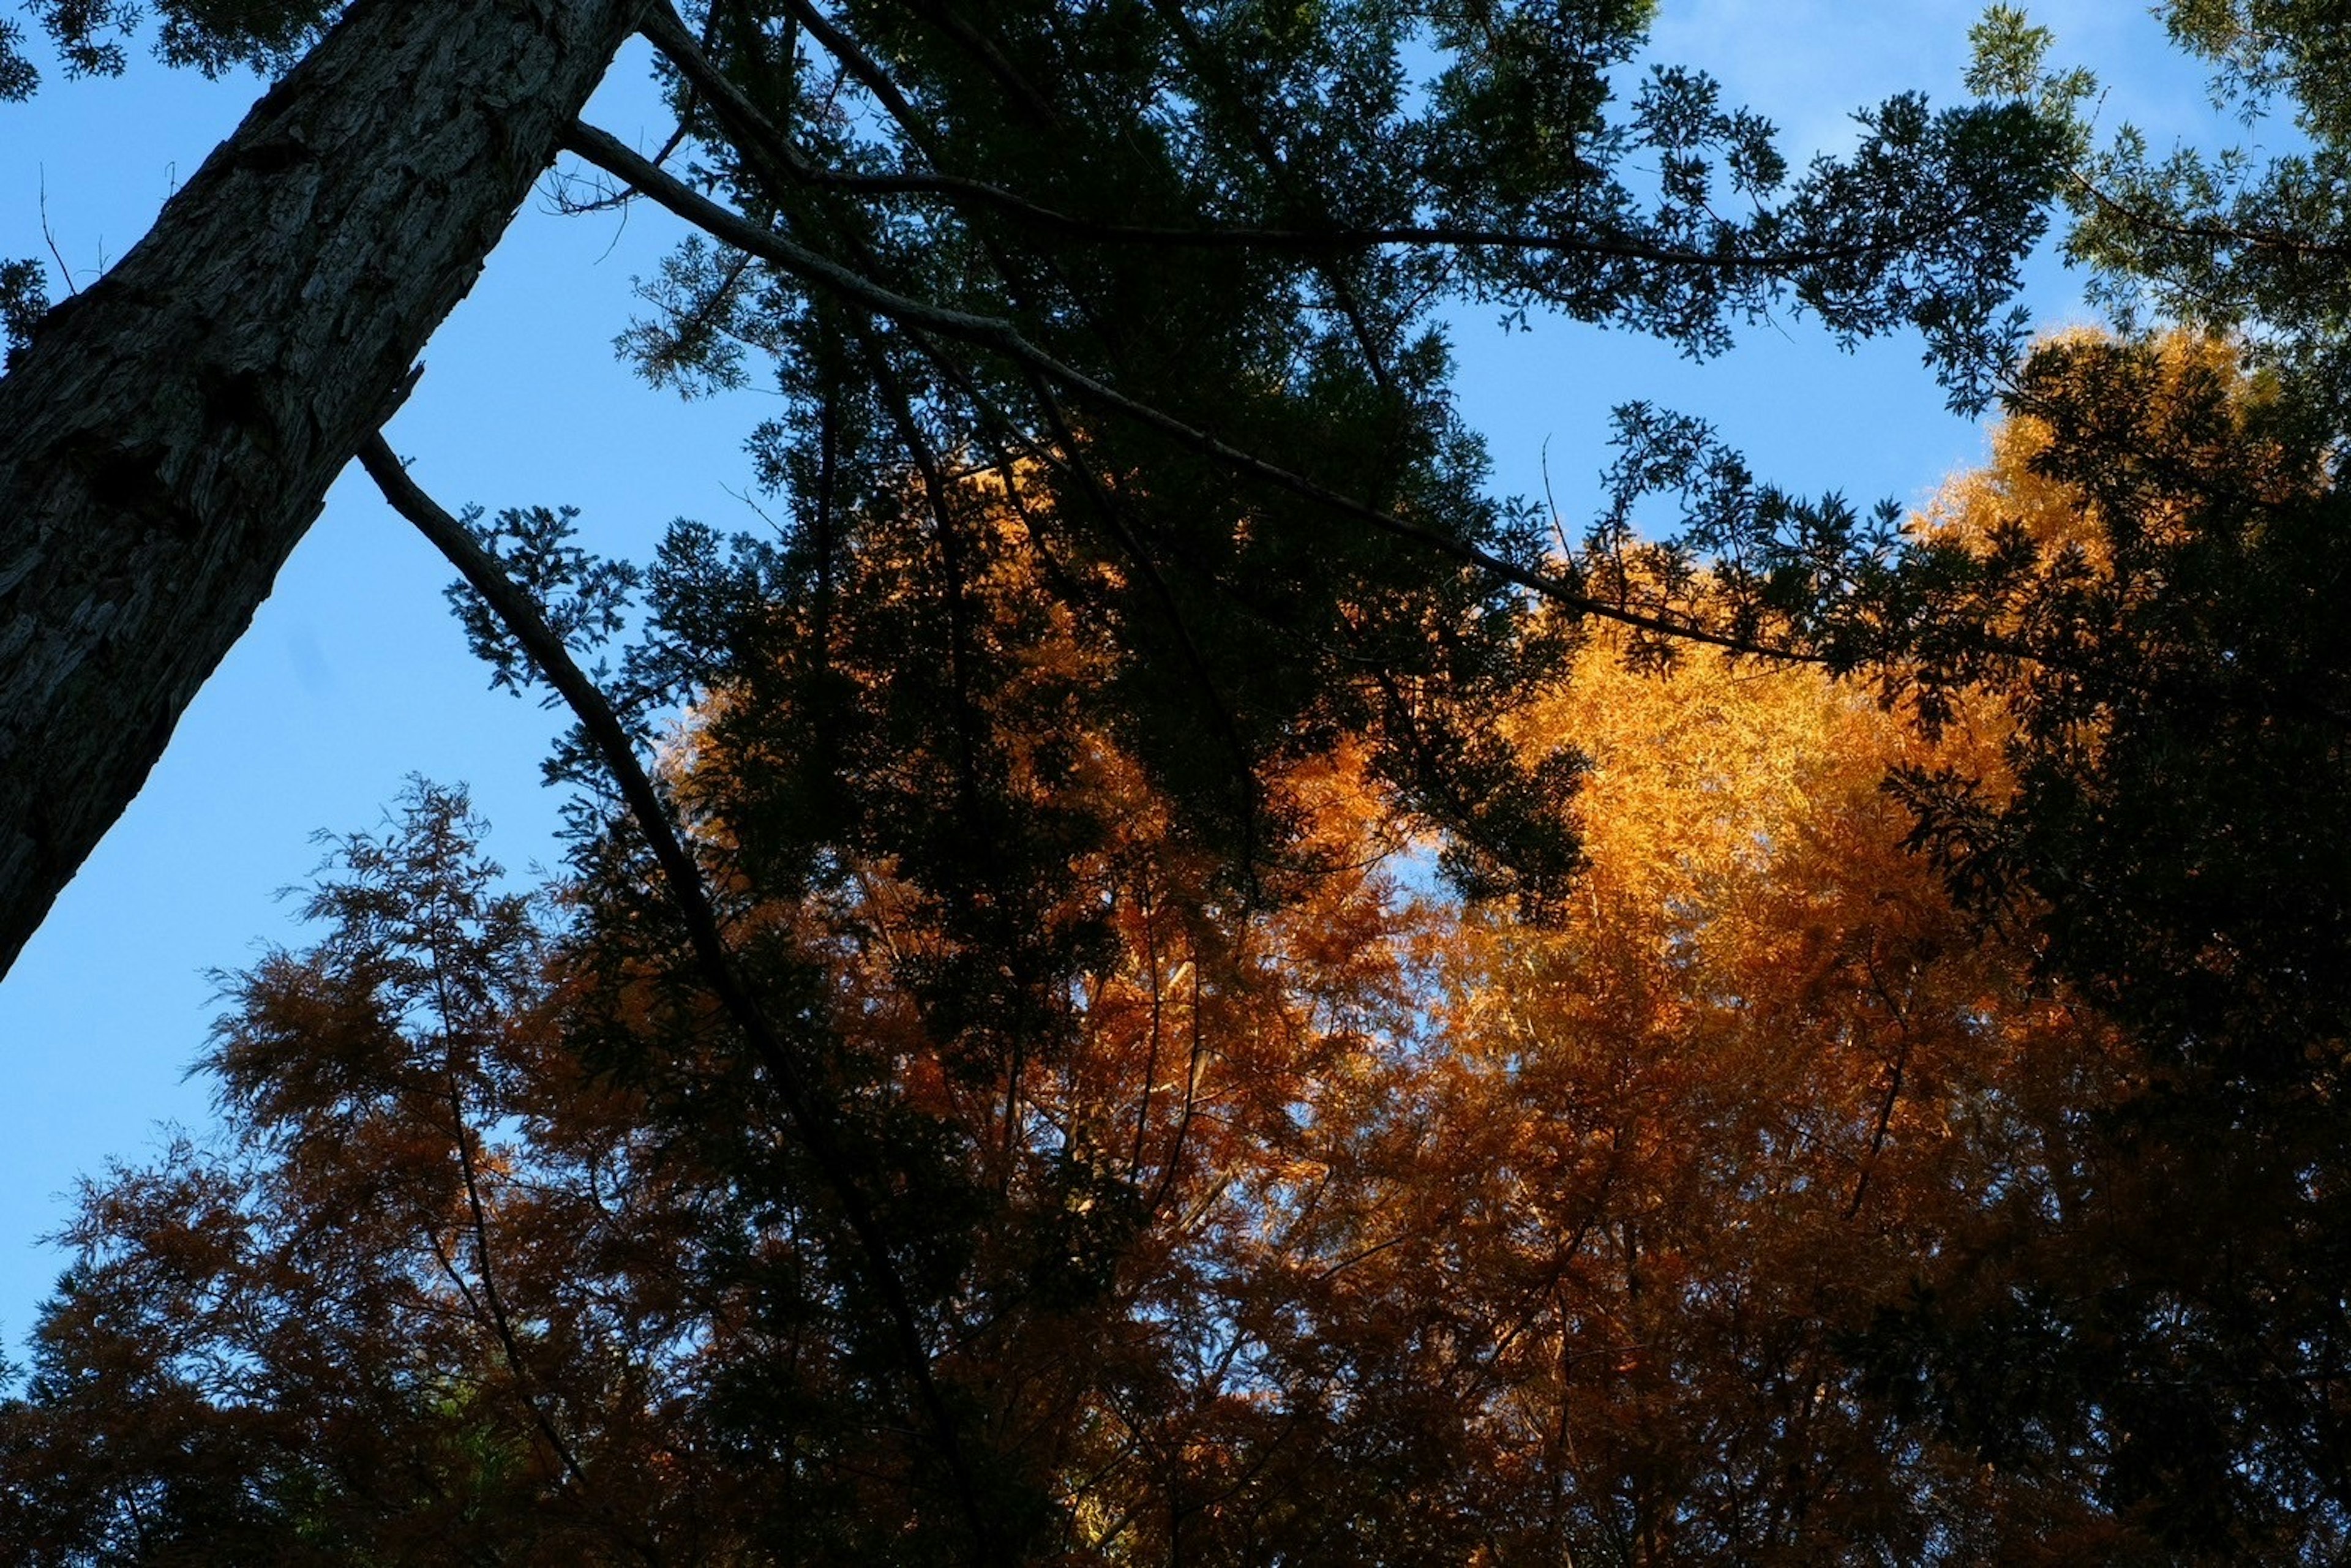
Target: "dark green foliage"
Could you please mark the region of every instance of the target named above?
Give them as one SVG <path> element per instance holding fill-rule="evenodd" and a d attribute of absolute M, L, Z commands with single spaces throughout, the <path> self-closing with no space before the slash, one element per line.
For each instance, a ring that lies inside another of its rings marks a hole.
<path fill-rule="evenodd" d="M 2350 515 L 2329 455 L 2294 407 L 2240 381 L 2228 356 L 2085 341 L 2044 347 L 2022 373 L 2016 402 L 2048 423 L 2053 440 L 2035 469 L 2070 487 L 2091 528 L 2080 540 L 2032 540 L 2018 528 L 1983 542 L 1958 622 L 2013 627 L 2002 643 L 2015 674 L 2017 793 L 1996 804 L 1970 805 L 1962 781 L 1913 779 L 1931 841 L 1988 896 L 2030 886 L 2050 900 L 2051 962 L 2093 984 L 2101 1006 L 2143 1029 L 2168 1059 L 2231 1082 L 2271 1085 L 2332 1071 L 2337 1043 L 2351 1036 L 2351 847 L 2337 828 L 2351 810 L 2351 631 L 2337 610 L 2351 581 Z M 1930 685 L 1950 674 L 1929 667 L 1918 677 Z"/>
<path fill-rule="evenodd" d="M 276 74 L 287 69 L 345 8 L 345 0 L 154 0 L 162 17 L 157 53 L 171 64 L 195 67 L 208 76 L 217 77 L 239 66 Z"/>
<path fill-rule="evenodd" d="M 242 66 L 274 74 L 286 70 L 344 9 L 343 0 L 152 0 L 161 20 L 154 46 L 156 55 L 172 65 L 195 67 L 213 78 Z M 26 0 L 23 8 L 33 14 L 62 59 L 68 77 L 120 75 L 128 62 L 127 44 L 141 32 L 150 5 L 141 0 Z M 22 37 L 14 23 L 0 22 L 0 101 L 26 98 L 38 86 L 38 70 L 22 52 Z"/>
<path fill-rule="evenodd" d="M 45 286 L 46 269 L 36 260 L 0 261 L 0 345 L 11 353 L 27 344 L 35 325 L 49 308 Z"/>
<path fill-rule="evenodd" d="M 685 389 L 741 382 L 751 352 L 768 358 L 791 406 L 756 443 L 766 478 L 791 494 L 795 594 L 820 596 L 826 563 L 857 553 L 856 522 L 909 506 L 931 515 L 945 670 L 958 668 L 956 582 L 980 550 L 946 496 L 950 473 L 997 467 L 1038 498 L 1037 537 L 1115 665 L 1117 730 L 1248 883 L 1283 840 L 1249 783 L 1256 771 L 1369 732 L 1398 798 L 1452 834 L 1481 889 L 1550 897 L 1574 857 L 1559 809 L 1572 766 L 1528 773 L 1500 765 L 1481 737 L 1566 643 L 1531 634 L 1521 594 L 1315 498 L 1328 492 L 1534 570 L 1548 547 L 1534 510 L 1489 497 L 1482 446 L 1452 412 L 1437 308 L 1461 298 L 1631 326 L 1708 355 L 1774 303 L 1792 301 L 1844 339 L 1915 327 L 1964 399 L 2013 340 L 2000 309 L 2053 184 L 2058 124 L 2020 101 L 1933 112 L 1909 96 L 1866 113 L 1860 151 L 1791 172 L 1765 122 L 1689 70 L 1659 68 L 1613 101 L 1649 8 L 1619 1 L 1481 7 L 1429 20 L 1386 4 L 847 6 L 822 30 L 800 6 L 744 1 L 694 10 L 711 57 L 772 130 L 679 89 L 718 186 L 748 213 L 894 293 L 1008 322 L 1029 346 L 1113 389 L 1121 403 L 841 299 L 760 262 L 692 241 L 645 293 L 663 311 L 622 340 L 651 378 Z M 1272 476 L 1201 449 L 1207 437 L 1280 469 Z"/>
<path fill-rule="evenodd" d="M 2278 96 L 2293 99 L 2297 124 L 2316 139 L 2339 142 L 2351 129 L 2351 41 L 2345 35 L 2346 13 L 2339 0 L 2171 0 L 2163 16 L 2174 41 L 2215 65 L 2215 92 L 2238 107 L 2248 122 L 2259 118 Z"/>
<path fill-rule="evenodd" d="M 551 630 L 576 653 L 590 653 L 623 627 L 629 598 L 642 574 L 628 563 L 592 558 L 572 542 L 577 507 L 502 509 L 494 524 L 482 525 L 482 509 L 470 507 L 461 519 L 515 583 L 538 602 Z M 446 594 L 475 653 L 492 668 L 492 685 L 520 691 L 539 679 L 526 655 L 479 597 L 459 583 Z"/>
<path fill-rule="evenodd" d="M 2351 1322 L 2342 1288 L 2351 1251 L 2343 1103 L 2351 1076 L 2351 632 L 2339 610 L 2351 581 L 2351 514 L 2335 454 L 2273 381 L 2245 379 L 2223 345 L 2078 340 L 2045 345 L 2022 370 L 2011 398 L 2048 431 L 2032 472 L 2066 487 L 2071 520 L 2006 518 L 1986 534 L 1935 540 L 1916 558 L 1921 626 L 1909 695 L 1931 716 L 1952 687 L 1991 688 L 2013 717 L 2012 787 L 1950 773 L 1902 772 L 1892 786 L 1918 819 L 1917 837 L 1985 916 L 2032 930 L 2043 965 L 2127 1031 L 2143 1084 L 2119 1109 L 2080 1120 L 2066 1203 L 2025 1215 L 1885 1327 L 1875 1352 L 1927 1414 L 1997 1461 L 2079 1471 L 2113 1510 L 2136 1512 L 2186 1561 L 2331 1561 L 2351 1537 L 2351 1456 L 2338 1411 L 2351 1375 Z"/>
<path fill-rule="evenodd" d="M 2064 243 L 2068 260 L 2091 270 L 2089 293 L 2126 330 L 2168 320 L 2242 336 L 2260 357 L 2307 383 L 2296 398 L 2337 425 L 2351 414 L 2351 277 L 2346 236 L 2351 230 L 2351 56 L 2345 8 L 2335 0 L 2171 0 L 2158 9 L 2175 41 L 2212 65 L 2214 101 L 2234 108 L 2250 128 L 2282 106 L 2291 108 L 2294 131 L 2272 131 L 2264 140 L 2288 147 L 2273 155 L 2256 146 L 2161 148 L 2127 123 L 2099 147 L 2088 118 L 2096 83 L 2088 70 L 2044 71 L 2042 62 L 2055 40 L 2011 6 L 1994 6 L 1978 33 L 1978 85 L 2035 94 L 2053 116 L 2071 116 L 2076 173 L 2064 191 L 2075 222 Z"/>
<path fill-rule="evenodd" d="M 22 36 L 20 28 L 14 21 L 0 18 L 0 101 L 19 101 L 32 95 L 38 84 L 38 70 L 22 53 Z"/>
<path fill-rule="evenodd" d="M 31 8 L 63 58 L 68 77 L 120 74 L 127 60 L 119 35 L 128 32 L 140 20 L 140 7 L 127 0 L 38 0 Z"/>

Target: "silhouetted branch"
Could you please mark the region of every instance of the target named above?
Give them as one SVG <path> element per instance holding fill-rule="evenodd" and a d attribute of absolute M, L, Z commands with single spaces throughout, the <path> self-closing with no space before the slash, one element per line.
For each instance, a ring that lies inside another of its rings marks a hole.
<path fill-rule="evenodd" d="M 1348 515 L 1580 613 L 1596 616 L 1667 637 L 1788 662 L 1822 663 L 1823 655 L 1734 636 L 1593 599 L 1554 575 L 1514 563 L 1489 550 L 1329 488 L 1124 393 L 1029 343 L 1015 325 L 1001 318 L 958 310 L 900 294 L 782 235 L 759 228 L 654 166 L 605 131 L 576 122 L 566 139 L 566 149 L 641 191 L 684 220 L 732 246 L 755 254 L 802 279 L 899 322 L 994 350 L 1030 370 L 1233 469 Z"/>
<path fill-rule="evenodd" d="M 705 982 L 750 1045 L 762 1071 L 775 1086 L 821 1176 L 835 1196 L 891 1317 L 916 1395 L 935 1431 L 976 1538 L 984 1546 L 994 1538 L 956 1435 L 956 1423 L 934 1378 L 918 1322 L 883 1229 L 821 1106 L 737 973 L 698 868 L 670 819 L 668 809 L 638 758 L 627 730 L 594 683 L 582 672 L 540 612 L 459 521 L 416 485 L 379 432 L 360 450 L 360 460 L 392 507 L 425 535 L 483 599 L 572 711 L 621 793 L 659 867 Z"/>

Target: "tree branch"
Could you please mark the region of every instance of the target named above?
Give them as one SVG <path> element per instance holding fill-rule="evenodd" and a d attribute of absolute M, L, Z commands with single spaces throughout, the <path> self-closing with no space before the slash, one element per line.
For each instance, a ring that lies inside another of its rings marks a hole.
<path fill-rule="evenodd" d="M 777 1091 L 860 1248 L 899 1341 L 909 1376 L 956 1482 L 958 1497 L 983 1556 L 994 1556 L 994 1530 L 981 1505 L 954 1416 L 934 1378 L 918 1321 L 880 1220 L 855 1178 L 831 1123 L 737 971 L 698 868 L 671 821 L 666 806 L 638 759 L 625 727 L 535 605 L 457 519 L 421 490 L 379 432 L 359 451 L 360 460 L 392 507 L 427 537 L 484 600 L 570 708 L 619 790 L 660 869 L 705 981 L 750 1045 L 762 1071 Z"/>
<path fill-rule="evenodd" d="M 986 206 L 1029 225 L 1101 242 L 1179 248 L 1251 248 L 1307 254 L 1358 252 L 1401 245 L 1451 249 L 1501 249 L 1722 271 L 1785 272 L 1907 252 L 1929 235 L 1920 232 L 1835 246 L 1724 252 L 1661 246 L 1620 235 L 1548 234 L 1442 224 L 1301 228 L 1252 225 L 1162 225 L 1123 224 L 1063 212 L 988 182 L 938 171 L 853 175 L 819 167 L 778 132 L 707 57 L 676 13 L 663 5 L 651 10 L 642 32 L 715 107 L 724 104 L 738 130 L 758 125 L 763 147 L 784 161 L 795 179 L 810 185 L 853 194 L 934 196 Z M 811 7 L 792 7 L 818 41 L 882 102 L 893 119 L 935 163 L 937 150 L 913 106 L 874 62 Z M 1963 209 L 1945 214 L 1936 232 L 1976 214 Z"/>
<path fill-rule="evenodd" d="M 641 191 L 690 224 L 729 245 L 758 256 L 801 279 L 904 324 L 983 347 L 1228 467 L 1347 515 L 1573 611 L 1672 638 L 1788 662 L 1823 663 L 1823 654 L 1770 644 L 1614 605 L 1589 596 L 1554 575 L 1526 567 L 1425 525 L 1368 505 L 1280 466 L 1119 391 L 1032 345 L 1009 320 L 951 308 L 900 294 L 781 235 L 759 228 L 653 166 L 608 132 L 577 122 L 567 135 L 566 149 Z"/>

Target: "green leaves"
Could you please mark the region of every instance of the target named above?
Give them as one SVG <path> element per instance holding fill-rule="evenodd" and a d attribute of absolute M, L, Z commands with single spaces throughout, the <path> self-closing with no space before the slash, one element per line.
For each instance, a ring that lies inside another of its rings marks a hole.
<path fill-rule="evenodd" d="M 22 53 L 22 32 L 13 20 L 0 19 L 0 101 L 20 101 L 30 97 L 38 87 L 38 69 Z"/>
<path fill-rule="evenodd" d="M 46 288 L 46 268 L 36 259 L 0 261 L 0 344 L 12 353 L 28 343 L 35 325 L 49 308 Z"/>
<path fill-rule="evenodd" d="M 169 64 L 199 68 L 206 76 L 218 77 L 239 66 L 282 75 L 344 9 L 344 0 L 153 0 L 162 18 L 154 51 Z M 127 47 L 147 20 L 142 0 L 26 0 L 24 8 L 36 16 L 64 60 L 68 77 L 120 75 L 127 63 Z M 37 84 L 37 72 L 21 55 L 15 25 L 0 22 L 0 100 L 28 96 Z"/>
<path fill-rule="evenodd" d="M 536 601 L 550 629 L 576 653 L 590 653 L 625 627 L 631 597 L 642 580 L 642 572 L 630 563 L 592 557 L 573 543 L 578 507 L 502 508 L 492 524 L 482 525 L 483 508 L 468 507 L 460 519 L 518 588 Z M 542 683 L 542 676 L 482 599 L 461 582 L 444 591 L 475 653 L 492 667 L 492 685 L 517 693 Z M 550 705 L 560 699 L 551 695 L 544 700 Z"/>
<path fill-rule="evenodd" d="M 2307 144 L 2268 155 L 2249 147 L 2156 147 L 2140 130 L 2125 123 L 2100 147 L 2086 112 L 2096 81 L 2086 69 L 2051 70 L 2043 64 L 2052 39 L 2012 7 L 1993 6 L 1974 34 L 1979 61 L 1970 83 L 2033 99 L 2041 114 L 2066 128 L 2062 156 L 2073 168 L 2063 195 L 2074 221 L 2065 239 L 2066 259 L 2093 272 L 2087 293 L 2126 331 L 2168 321 L 2241 337 L 2258 361 L 2300 380 L 2308 413 L 2340 429 L 2351 421 L 2351 267 L 2346 267 L 2346 132 L 2351 132 L 2351 61 L 2335 6 L 2300 0 L 2176 0 L 2159 9 L 2174 39 L 2214 64 L 2214 101 L 2235 104 L 2249 126 L 2281 100 L 2292 102 Z"/>
<path fill-rule="evenodd" d="M 1514 780 L 1466 760 L 1562 642 L 1531 636 L 1516 592 L 1315 497 L 1337 497 L 1536 574 L 1548 548 L 1531 514 L 1488 495 L 1482 449 L 1454 412 L 1437 311 L 1462 299 L 1627 325 L 1708 355 L 1762 313 L 1792 301 L 1844 340 L 1915 328 L 1959 404 L 1979 405 L 2022 329 L 2002 309 L 2057 178 L 2058 133 L 2044 115 L 2016 102 L 1938 111 L 1907 96 L 1869 112 L 1857 152 L 1792 170 L 1769 125 L 1697 71 L 1660 66 L 1615 100 L 1651 7 L 1611 0 L 1449 7 L 1426 19 L 1380 3 L 1066 5 L 1030 0 L 993 8 L 716 6 L 705 44 L 664 31 L 714 189 L 822 262 L 784 271 L 690 241 L 653 290 L 667 319 L 633 330 L 626 350 L 662 383 L 737 382 L 764 357 L 789 404 L 756 442 L 764 477 L 786 488 L 793 523 L 781 622 L 813 623 L 845 563 L 922 514 L 930 543 L 909 561 L 909 657 L 962 669 L 959 595 L 992 547 L 953 497 L 955 475 L 1014 474 L 1051 520 L 1026 539 L 1114 670 L 1115 727 L 1246 885 L 1288 830 L 1255 805 L 1252 778 L 1342 734 L 1369 734 L 1396 790 L 1434 822 L 1496 828 L 1468 859 L 1516 843 L 1535 884 L 1557 882 L 1573 852 L 1535 819 L 1558 810 L 1567 770 Z M 744 628 L 700 645 L 747 649 L 774 629 L 778 612 L 743 603 Z M 1491 789 L 1526 806 L 1501 816 L 1460 805 Z M 948 335 L 941 309 L 986 317 L 990 333 Z M 1774 568 L 1777 615 L 1797 590 Z"/>
<path fill-rule="evenodd" d="M 2031 25 L 2024 8 L 2002 4 L 1991 5 L 1968 33 L 1973 58 L 1965 83 L 1968 90 L 1980 96 L 2021 99 L 2032 96 L 2042 86 L 2042 65 L 2054 37 L 2048 28 Z"/>

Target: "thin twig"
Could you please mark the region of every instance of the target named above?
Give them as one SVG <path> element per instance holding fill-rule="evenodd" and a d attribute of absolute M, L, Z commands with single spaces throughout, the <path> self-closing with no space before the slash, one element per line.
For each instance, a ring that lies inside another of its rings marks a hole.
<path fill-rule="evenodd" d="M 78 295 L 78 290 L 73 281 L 71 272 L 63 256 L 50 227 L 46 204 L 46 172 L 44 164 L 40 169 L 37 196 L 40 227 L 48 249 L 58 267 L 60 276 L 69 296 Z"/>

